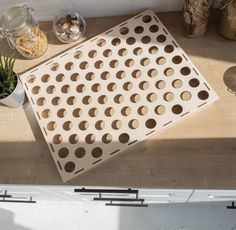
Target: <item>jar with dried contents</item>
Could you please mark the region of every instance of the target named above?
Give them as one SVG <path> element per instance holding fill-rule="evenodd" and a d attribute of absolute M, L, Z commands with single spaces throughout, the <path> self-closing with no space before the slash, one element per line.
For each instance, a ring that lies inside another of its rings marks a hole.
<path fill-rule="evenodd" d="M 1 31 L 3 35 L 7 39 L 9 44 L 12 48 L 16 48 L 25 58 L 30 59 L 36 58 L 42 56 L 45 52 L 47 50 L 48 44 L 46 35 L 40 29 L 38 23 L 36 23 L 31 13 L 33 9 L 25 6 L 18 6 L 10 8 L 4 12 L 2 18 L 1 16 L 0 23 Z"/>
<path fill-rule="evenodd" d="M 225 38 L 233 40 L 236 40 L 236 0 L 223 0 L 220 5 L 219 7 L 221 10 L 221 21 L 219 29 L 220 34 L 224 36 Z"/>

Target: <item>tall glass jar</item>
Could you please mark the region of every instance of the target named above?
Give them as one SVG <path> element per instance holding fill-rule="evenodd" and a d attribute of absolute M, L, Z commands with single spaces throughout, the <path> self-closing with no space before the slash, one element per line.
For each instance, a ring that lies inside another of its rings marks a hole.
<path fill-rule="evenodd" d="M 225 38 L 233 40 L 236 40 L 236 0 L 223 0 L 220 5 L 219 7 L 221 10 L 221 21 L 219 29 L 220 34 L 224 36 Z"/>
<path fill-rule="evenodd" d="M 3 14 L 0 20 L 1 34 L 6 37 L 10 46 L 16 48 L 26 59 L 31 59 L 39 57 L 44 54 L 47 49 L 48 45 L 47 38 L 45 34 L 40 30 L 38 23 L 37 24 L 32 15 L 32 8 L 25 6 L 17 6 L 7 9 Z"/>

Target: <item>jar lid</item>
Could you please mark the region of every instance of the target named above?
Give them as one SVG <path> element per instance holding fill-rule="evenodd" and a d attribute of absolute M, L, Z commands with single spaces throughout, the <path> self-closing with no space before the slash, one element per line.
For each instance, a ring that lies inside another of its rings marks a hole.
<path fill-rule="evenodd" d="M 10 8 L 5 11 L 4 12 L 0 20 L 0 25 L 2 29 L 2 30 L 5 34 L 6 35 L 12 34 L 14 36 L 20 36 L 30 30 L 34 22 L 32 16 L 30 12 L 31 8 L 28 7 L 24 5 L 25 6 L 18 6 Z"/>

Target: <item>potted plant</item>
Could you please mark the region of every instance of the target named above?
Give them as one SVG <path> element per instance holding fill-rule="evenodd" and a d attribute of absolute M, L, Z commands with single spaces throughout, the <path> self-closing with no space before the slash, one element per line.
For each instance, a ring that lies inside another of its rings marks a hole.
<path fill-rule="evenodd" d="M 22 84 L 18 78 L 16 74 L 13 69 L 15 63 L 15 59 L 13 55 L 6 55 L 2 56 L 1 52 L 0 55 L 0 103 L 1 103 L 10 107 L 17 107 L 22 106 L 25 100 L 25 93 Z"/>

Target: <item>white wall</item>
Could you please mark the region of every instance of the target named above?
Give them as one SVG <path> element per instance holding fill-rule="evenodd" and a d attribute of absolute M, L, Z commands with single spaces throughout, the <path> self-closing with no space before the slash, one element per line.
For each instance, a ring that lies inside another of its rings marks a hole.
<path fill-rule="evenodd" d="M 66 8 L 77 8 L 81 13 L 85 17 L 110 16 L 116 15 L 133 14 L 137 13 L 145 9 L 150 8 L 154 10 L 159 12 L 164 11 L 171 11 L 180 10 L 182 7 L 182 0 L 0 0 L 0 13 L 5 9 L 15 4 L 20 4 L 25 3 L 35 9 L 35 14 L 38 19 L 44 20 L 51 19 L 59 11 Z"/>

